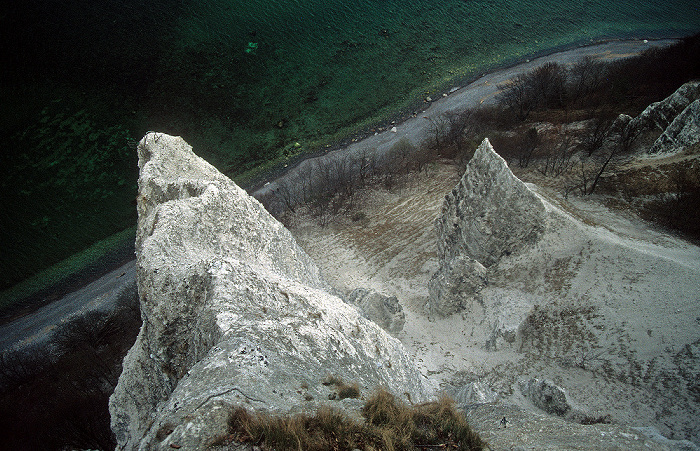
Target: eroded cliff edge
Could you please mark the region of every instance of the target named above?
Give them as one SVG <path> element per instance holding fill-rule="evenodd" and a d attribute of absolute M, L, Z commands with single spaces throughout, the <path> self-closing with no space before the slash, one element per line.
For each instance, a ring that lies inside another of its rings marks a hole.
<path fill-rule="evenodd" d="M 419 373 L 400 342 L 328 291 L 315 264 L 297 244 L 289 232 L 255 200 L 196 154 L 181 138 L 149 132 L 138 145 L 139 163 L 138 227 L 136 245 L 139 295 L 143 324 L 138 337 L 124 361 L 122 374 L 110 402 L 111 423 L 120 449 L 168 449 L 172 443 L 183 449 L 199 449 L 226 432 L 227 416 L 231 406 L 243 404 L 250 408 L 281 412 L 315 407 L 328 400 L 329 388 L 321 383 L 330 374 L 358 384 L 363 392 L 381 386 L 415 401 L 426 398 Z"/>

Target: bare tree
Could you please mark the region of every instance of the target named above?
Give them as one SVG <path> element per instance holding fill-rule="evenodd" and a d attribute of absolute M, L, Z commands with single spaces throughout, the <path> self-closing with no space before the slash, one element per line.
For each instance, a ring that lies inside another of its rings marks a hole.
<path fill-rule="evenodd" d="M 403 137 L 393 145 L 388 151 L 391 155 L 391 157 L 393 168 L 388 168 L 385 170 L 392 170 L 395 172 L 403 172 L 408 173 L 412 170 L 413 157 L 417 150 L 417 148 L 405 137 Z"/>
<path fill-rule="evenodd" d="M 469 137 L 473 137 L 481 125 L 477 119 L 478 117 L 476 109 L 468 109 L 457 113 L 453 112 L 444 113 L 449 125 L 446 134 L 446 139 L 448 144 L 454 149 L 453 156 L 462 156 L 466 151 L 466 143 Z"/>
<path fill-rule="evenodd" d="M 525 134 L 524 138 L 521 141 L 521 148 L 519 154 L 518 163 L 521 168 L 526 168 L 529 164 L 531 160 L 533 154 L 535 150 L 538 146 L 540 142 L 540 138 L 537 129 L 534 127 L 530 127 Z"/>
<path fill-rule="evenodd" d="M 569 69 L 569 93 L 570 101 L 575 104 L 582 102 L 586 99 L 590 102 L 590 96 L 598 90 L 602 85 L 605 79 L 606 69 L 606 64 L 595 60 L 591 56 L 586 56 L 576 64 Z"/>
<path fill-rule="evenodd" d="M 611 128 L 613 132 L 612 141 L 608 145 L 604 146 L 605 152 L 601 153 L 598 158 L 600 165 L 593 178 L 591 185 L 587 190 L 587 194 L 593 194 L 601 178 L 604 174 L 606 170 L 610 170 L 621 155 L 628 153 L 631 149 L 638 136 L 638 131 L 626 124 L 618 122 L 613 124 Z"/>
<path fill-rule="evenodd" d="M 446 142 L 446 136 L 449 126 L 449 120 L 443 115 L 433 118 L 432 117 L 428 119 L 431 125 L 430 128 L 431 137 L 427 144 L 434 150 L 437 155 L 443 155 Z"/>
<path fill-rule="evenodd" d="M 360 150 L 358 157 L 357 158 L 357 162 L 358 182 L 360 187 L 365 187 L 370 178 L 376 175 L 377 167 L 376 149 L 369 149 L 365 147 Z"/>
<path fill-rule="evenodd" d="M 527 82 L 532 85 L 532 90 L 536 99 L 535 106 L 542 105 L 549 107 L 560 107 L 564 105 L 565 99 L 566 72 L 562 66 L 554 62 L 548 62 L 534 70 L 526 76 Z"/>
<path fill-rule="evenodd" d="M 295 175 L 288 174 L 285 178 L 277 183 L 277 188 L 274 189 L 274 194 L 282 204 L 284 208 L 292 213 L 294 212 L 298 202 L 297 190 L 295 181 L 299 178 Z"/>
<path fill-rule="evenodd" d="M 573 166 L 572 158 L 574 153 L 574 149 L 572 143 L 573 139 L 571 135 L 561 131 L 560 125 L 556 134 L 560 137 L 548 146 L 545 152 L 544 165 L 539 168 L 540 172 L 544 175 L 557 176 L 561 175 L 569 171 Z"/>
<path fill-rule="evenodd" d="M 513 111 L 518 120 L 525 121 L 537 105 L 537 98 L 531 82 L 531 78 L 529 74 L 521 74 L 497 87 L 502 90 L 497 98 L 500 104 Z"/>
<path fill-rule="evenodd" d="M 580 148 L 590 157 L 603 146 L 603 145 L 608 138 L 614 123 L 615 118 L 610 110 L 598 112 L 594 118 L 590 121 L 583 134 L 581 139 Z"/>

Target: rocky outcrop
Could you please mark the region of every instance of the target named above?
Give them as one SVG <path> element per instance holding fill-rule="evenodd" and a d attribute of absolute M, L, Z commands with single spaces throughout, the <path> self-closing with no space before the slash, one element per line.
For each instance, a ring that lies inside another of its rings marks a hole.
<path fill-rule="evenodd" d="M 682 151 L 686 148 L 700 142 L 700 100 L 695 100 L 682 111 L 664 131 L 649 149 L 649 153 L 653 154 L 662 153 L 674 153 Z"/>
<path fill-rule="evenodd" d="M 467 302 L 484 287 L 487 281 L 487 270 L 498 262 L 502 257 L 516 253 L 523 248 L 535 243 L 544 230 L 546 221 L 544 204 L 528 187 L 512 174 L 505 161 L 494 150 L 486 138 L 477 149 L 459 183 L 445 199 L 441 215 L 437 220 L 439 269 L 430 282 L 430 299 L 427 306 L 429 313 L 446 316 L 462 310 Z"/>
<path fill-rule="evenodd" d="M 565 390 L 555 384 L 550 380 L 534 378 L 526 381 L 521 381 L 519 385 L 521 393 L 537 407 L 547 413 L 560 416 L 564 416 L 572 410 L 572 407 L 567 399 Z"/>
<path fill-rule="evenodd" d="M 700 82 L 696 81 L 694 82 L 689 82 L 683 85 L 671 95 L 665 99 L 651 104 L 638 116 L 628 123 L 628 133 L 632 136 L 636 136 L 643 132 L 655 130 L 662 133 L 674 120 L 683 111 L 695 100 L 700 98 Z"/>
<path fill-rule="evenodd" d="M 195 155 L 183 139 L 149 132 L 138 145 L 139 163 L 138 227 L 136 244 L 138 288 L 143 324 L 136 342 L 123 362 L 123 372 L 110 402 L 111 423 L 120 449 L 200 449 L 227 430 L 227 415 L 233 405 L 279 412 L 315 408 L 321 403 L 340 402 L 328 400 L 328 387 L 322 384 L 328 375 L 337 375 L 350 383 L 357 383 L 363 393 L 382 385 L 400 396 L 406 393 L 415 401 L 425 399 L 420 375 L 400 343 L 340 299 L 328 293 L 316 266 L 295 242 L 290 233 L 255 200 L 209 164 Z"/>
<path fill-rule="evenodd" d="M 403 329 L 405 322 L 405 315 L 401 306 L 396 296 L 387 296 L 370 289 L 356 288 L 344 299 L 349 303 L 357 307 L 362 316 L 374 322 L 394 336 L 398 335 Z"/>

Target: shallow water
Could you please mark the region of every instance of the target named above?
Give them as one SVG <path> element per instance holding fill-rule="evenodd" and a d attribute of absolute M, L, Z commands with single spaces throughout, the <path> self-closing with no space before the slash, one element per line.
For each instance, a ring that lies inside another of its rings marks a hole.
<path fill-rule="evenodd" d="M 648 2 L 640 0 L 548 2 L 536 1 L 398 0 L 287 0 L 283 1 L 179 0 L 36 0 L 23 3 L 0 18 L 0 40 L 12 62 L 3 68 L 0 98 L 0 128 L 7 147 L 0 162 L 4 205 L 0 227 L 4 246 L 0 288 L 5 288 L 103 238 L 135 223 L 136 161 L 133 142 L 150 129 L 183 136 L 199 153 L 229 175 L 236 175 L 270 159 L 320 147 L 417 106 L 423 98 L 482 71 L 556 47 L 585 43 L 603 38 L 688 35 L 700 30 L 700 15 L 695 1 Z"/>

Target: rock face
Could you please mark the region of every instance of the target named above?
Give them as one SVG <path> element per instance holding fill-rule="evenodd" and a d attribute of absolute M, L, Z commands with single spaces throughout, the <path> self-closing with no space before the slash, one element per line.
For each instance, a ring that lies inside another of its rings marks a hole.
<path fill-rule="evenodd" d="M 700 82 L 695 81 L 684 84 L 676 91 L 672 95 L 661 101 L 653 103 L 646 108 L 641 114 L 628 123 L 628 127 L 631 134 L 635 136 L 642 132 L 651 130 L 664 131 L 674 120 L 681 113 L 695 100 L 700 98 Z"/>
<path fill-rule="evenodd" d="M 674 153 L 682 151 L 686 148 L 700 142 L 700 100 L 695 100 L 682 111 L 665 130 L 649 149 L 649 153 L 655 154 L 660 153 Z"/>
<path fill-rule="evenodd" d="M 464 306 L 487 282 L 486 277 L 488 268 L 494 266 L 500 259 L 536 242 L 544 230 L 546 221 L 545 208 L 540 199 L 516 177 L 512 173 L 503 159 L 497 154 L 486 138 L 477 149 L 458 185 L 446 196 L 441 215 L 437 220 L 439 269 L 430 282 L 430 300 L 426 309 L 431 313 L 446 316 L 462 310 Z"/>
<path fill-rule="evenodd" d="M 491 390 L 491 388 L 486 384 L 482 382 L 471 382 L 452 391 L 452 397 L 458 405 L 463 406 L 478 404 L 490 403 L 498 401 L 498 394 Z"/>
<path fill-rule="evenodd" d="M 405 316 L 403 309 L 396 296 L 387 296 L 370 289 L 359 288 L 352 291 L 345 299 L 347 302 L 356 306 L 364 317 L 374 322 L 394 336 L 398 335 L 403 329 L 405 322 Z"/>
<path fill-rule="evenodd" d="M 139 218 L 136 245 L 139 295 L 143 324 L 136 342 L 124 360 L 123 371 L 109 405 L 119 449 L 199 449 L 226 431 L 227 416 L 231 406 L 243 404 L 250 408 L 281 412 L 309 408 L 328 401 L 329 388 L 321 384 L 328 375 L 338 375 L 346 381 L 358 383 L 363 393 L 382 385 L 398 395 L 408 393 L 413 401 L 425 399 L 421 377 L 401 344 L 340 299 L 329 294 L 316 266 L 295 242 L 290 233 L 255 200 L 209 164 L 195 155 L 183 139 L 149 132 L 138 145 L 140 171 L 138 205 Z"/>

